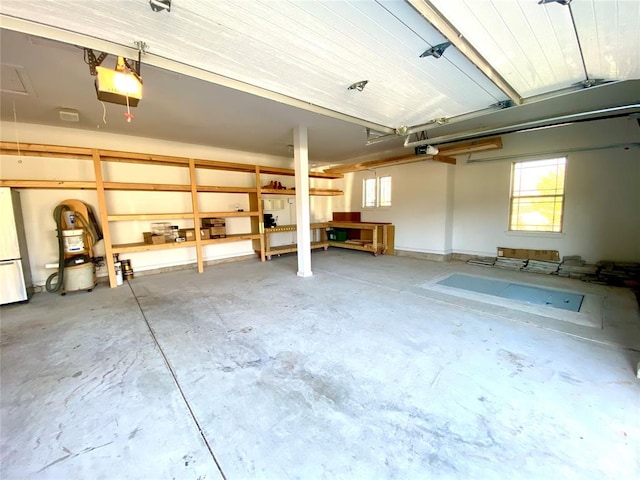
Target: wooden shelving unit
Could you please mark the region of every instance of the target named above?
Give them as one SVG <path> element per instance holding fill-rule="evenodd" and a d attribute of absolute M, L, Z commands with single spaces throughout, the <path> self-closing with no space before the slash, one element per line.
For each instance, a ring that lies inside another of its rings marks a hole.
<path fill-rule="evenodd" d="M 266 258 L 262 202 L 262 194 L 295 195 L 295 189 L 269 189 L 261 187 L 261 175 L 275 175 L 294 176 L 296 171 L 283 168 L 188 158 L 77 147 L 31 144 L 16 144 L 12 142 L 0 142 L 0 154 L 77 159 L 93 162 L 95 180 L 80 181 L 20 179 L 16 180 L 0 179 L 0 185 L 17 188 L 52 189 L 87 189 L 96 190 L 98 199 L 98 209 L 104 237 L 106 263 L 108 268 L 110 287 L 116 287 L 116 281 L 113 254 L 144 252 L 182 248 L 196 248 L 198 272 L 204 272 L 203 246 L 240 241 L 252 241 L 253 248 L 263 262 Z M 197 230 L 200 225 L 200 219 L 206 217 L 248 217 L 251 221 L 251 232 L 227 235 L 223 238 L 208 239 L 202 240 L 198 234 L 195 241 L 154 244 L 139 243 L 113 244 L 109 226 L 111 222 L 170 220 L 191 220 Z M 190 212 L 161 213 L 113 213 L 108 209 L 105 191 L 185 192 L 191 194 L 192 208 Z M 103 165 L 108 162 L 128 163 L 187 168 L 189 172 L 189 183 L 179 184 L 168 184 L 129 182 L 112 182 L 104 178 Z M 249 196 L 249 211 L 229 211 L 201 212 L 198 203 L 198 193 L 227 194 L 245 194 Z M 197 171 L 201 169 L 246 173 L 254 176 L 254 187 L 238 186 L 205 185 L 197 183 Z M 343 195 L 341 190 L 310 188 L 310 195 L 326 196 Z M 309 172 L 309 178 L 330 179 L 342 178 L 343 174 L 334 174 L 322 172 Z M 321 247 L 327 242 L 325 237 Z"/>

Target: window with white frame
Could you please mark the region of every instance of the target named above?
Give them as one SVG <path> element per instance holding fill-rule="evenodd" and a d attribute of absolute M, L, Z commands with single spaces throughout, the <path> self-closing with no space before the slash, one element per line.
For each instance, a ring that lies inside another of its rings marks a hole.
<path fill-rule="evenodd" d="M 513 163 L 512 176 L 509 230 L 516 231 L 549 232 L 558 233 L 562 232 L 563 210 L 564 205 L 566 158 L 561 157 L 552 159 L 517 162 Z"/>
<path fill-rule="evenodd" d="M 382 177 L 367 178 L 363 179 L 363 200 L 362 204 L 363 208 L 390 207 L 391 205 L 391 176 L 386 176 Z"/>

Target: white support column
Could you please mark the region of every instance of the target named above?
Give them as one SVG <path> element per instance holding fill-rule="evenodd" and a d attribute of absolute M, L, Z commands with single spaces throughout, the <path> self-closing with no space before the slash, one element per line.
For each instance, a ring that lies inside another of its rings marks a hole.
<path fill-rule="evenodd" d="M 308 139 L 307 128 L 304 126 L 298 126 L 293 130 L 294 143 L 295 182 L 296 194 L 296 212 L 297 238 L 298 276 L 307 277 L 312 275 L 311 266 L 311 245 L 310 222 L 309 187 L 308 148 Z"/>

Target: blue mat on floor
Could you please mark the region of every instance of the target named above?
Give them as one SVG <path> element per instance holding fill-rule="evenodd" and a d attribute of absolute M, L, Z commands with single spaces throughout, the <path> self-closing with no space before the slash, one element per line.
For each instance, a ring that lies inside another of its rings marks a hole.
<path fill-rule="evenodd" d="M 570 311 L 579 312 L 579 311 L 585 295 L 525 285 L 459 274 L 454 274 L 449 277 L 437 283 L 438 284 L 499 297 L 527 302 L 532 304 L 549 306 Z"/>

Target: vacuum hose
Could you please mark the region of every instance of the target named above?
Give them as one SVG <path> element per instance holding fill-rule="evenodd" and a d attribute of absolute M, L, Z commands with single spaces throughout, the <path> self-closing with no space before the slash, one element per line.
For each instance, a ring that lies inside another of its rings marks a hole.
<path fill-rule="evenodd" d="M 46 281 L 45 286 L 46 290 L 51 293 L 57 293 L 63 285 L 64 281 L 65 258 L 63 230 L 63 213 L 72 209 L 67 205 L 62 204 L 58 206 L 53 210 L 53 215 L 56 225 L 58 240 L 59 255 L 58 262 L 58 270 L 49 276 Z M 93 242 L 95 244 L 98 235 L 93 224 L 87 221 L 81 213 L 75 212 L 76 221 L 80 219 L 80 223 L 88 230 Z M 57 281 L 54 285 L 53 282 L 57 277 Z"/>

